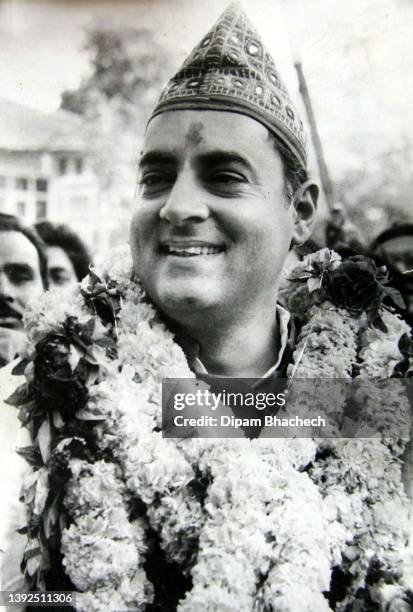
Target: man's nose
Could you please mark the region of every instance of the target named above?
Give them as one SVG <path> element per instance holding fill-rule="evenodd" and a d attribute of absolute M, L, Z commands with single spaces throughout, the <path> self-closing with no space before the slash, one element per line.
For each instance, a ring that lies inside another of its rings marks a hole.
<path fill-rule="evenodd" d="M 13 286 L 10 282 L 7 276 L 4 272 L 0 272 L 0 297 L 8 301 L 13 301 L 14 297 Z"/>
<path fill-rule="evenodd" d="M 209 208 L 205 199 L 206 194 L 203 191 L 201 186 L 197 184 L 196 178 L 192 176 L 188 173 L 178 177 L 168 194 L 167 198 L 159 213 L 160 218 L 166 220 L 173 225 L 182 225 L 189 221 L 202 221 L 208 218 L 209 214 Z"/>

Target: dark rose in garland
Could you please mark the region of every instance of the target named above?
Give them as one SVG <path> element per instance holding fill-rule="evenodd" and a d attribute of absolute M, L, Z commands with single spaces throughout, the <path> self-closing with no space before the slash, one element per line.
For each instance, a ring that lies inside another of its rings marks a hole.
<path fill-rule="evenodd" d="M 378 270 L 374 262 L 370 259 L 361 255 L 351 257 L 344 261 L 333 271 L 328 272 L 324 277 L 323 282 L 323 287 L 328 295 L 328 299 L 336 306 L 345 309 L 354 316 L 358 316 L 363 312 L 377 311 L 383 297 L 383 288 L 381 283 L 385 278 L 384 274 L 382 270 Z"/>
<path fill-rule="evenodd" d="M 88 393 L 85 385 L 90 367 L 94 365 L 93 360 L 89 358 L 89 364 L 87 358 L 89 353 L 87 343 L 89 343 L 88 330 L 82 329 L 74 318 L 68 318 L 61 333 L 50 333 L 42 341 L 37 344 L 34 365 L 35 381 L 34 390 L 38 403 L 43 406 L 49 412 L 59 412 L 64 419 L 73 416 L 75 412 L 85 406 L 88 398 Z M 71 362 L 71 344 L 76 346 L 84 353 L 74 368 Z"/>
<path fill-rule="evenodd" d="M 336 269 L 327 271 L 322 279 L 322 287 L 327 294 L 327 298 L 337 307 L 346 309 L 353 316 L 359 316 L 363 311 L 367 314 L 369 323 L 387 331 L 378 313 L 383 301 L 388 298 L 401 309 L 405 307 L 402 297 L 398 291 L 391 287 L 386 286 L 389 280 L 387 271 L 385 267 L 378 268 L 373 260 L 362 255 L 355 255 L 342 262 Z"/>

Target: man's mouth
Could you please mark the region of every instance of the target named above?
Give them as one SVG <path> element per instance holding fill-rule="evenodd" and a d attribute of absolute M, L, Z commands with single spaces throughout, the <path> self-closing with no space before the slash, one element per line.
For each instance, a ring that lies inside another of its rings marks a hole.
<path fill-rule="evenodd" d="M 207 256 L 216 255 L 224 251 L 224 248 L 221 246 L 209 245 L 174 245 L 165 243 L 161 245 L 161 252 L 166 255 L 180 257 L 186 257 Z"/>
<path fill-rule="evenodd" d="M 19 329 L 23 327 L 22 314 L 12 308 L 8 304 L 1 300 L 0 305 L 0 327 L 14 329 Z"/>
<path fill-rule="evenodd" d="M 0 315 L 0 327 L 4 328 L 13 329 L 20 329 L 23 327 L 23 323 L 21 318 L 16 316 L 4 316 Z"/>

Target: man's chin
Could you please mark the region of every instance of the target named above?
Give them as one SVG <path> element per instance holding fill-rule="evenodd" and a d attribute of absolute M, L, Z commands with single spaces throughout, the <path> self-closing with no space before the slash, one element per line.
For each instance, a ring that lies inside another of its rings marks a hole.
<path fill-rule="evenodd" d="M 168 287 L 157 293 L 156 299 L 154 300 L 158 307 L 166 314 L 172 318 L 176 315 L 181 314 L 195 315 L 199 312 L 200 313 L 213 306 L 214 302 L 211 292 L 206 291 L 206 287 L 200 287 L 192 288 L 188 284 L 181 286 Z"/>

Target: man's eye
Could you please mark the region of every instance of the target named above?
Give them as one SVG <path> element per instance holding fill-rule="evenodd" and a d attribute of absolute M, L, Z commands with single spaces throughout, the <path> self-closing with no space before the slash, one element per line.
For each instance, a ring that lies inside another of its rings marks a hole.
<path fill-rule="evenodd" d="M 51 270 L 49 273 L 50 280 L 55 284 L 60 285 L 62 285 L 66 283 L 71 280 L 69 274 L 65 272 L 55 271 Z"/>
<path fill-rule="evenodd" d="M 169 184 L 172 182 L 172 177 L 168 174 L 157 172 L 148 172 L 141 177 L 139 184 L 145 187 L 154 187 Z"/>
<path fill-rule="evenodd" d="M 23 284 L 32 280 L 33 280 L 33 276 L 28 272 L 14 272 L 9 275 L 10 280 L 13 284 L 20 285 L 18 284 Z"/>
<path fill-rule="evenodd" d="M 209 179 L 211 183 L 216 184 L 227 185 L 245 183 L 246 181 L 245 177 L 241 174 L 234 172 L 227 171 L 223 172 L 217 172 L 211 175 Z"/>

